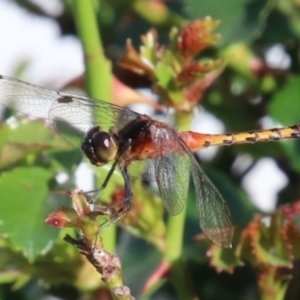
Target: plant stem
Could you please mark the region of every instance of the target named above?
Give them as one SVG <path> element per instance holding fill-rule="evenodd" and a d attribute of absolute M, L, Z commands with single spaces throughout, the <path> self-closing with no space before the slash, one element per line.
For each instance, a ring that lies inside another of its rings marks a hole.
<path fill-rule="evenodd" d="M 185 264 L 181 257 L 183 244 L 184 228 L 186 216 L 186 207 L 181 214 L 175 217 L 170 217 L 168 221 L 167 228 L 167 247 L 168 251 L 165 255 L 165 259 L 171 263 L 172 267 L 172 275 L 171 279 L 178 295 L 182 299 L 196 299 L 192 293 L 191 290 L 187 284 L 183 284 L 186 282 L 185 273 Z M 176 123 L 179 129 L 183 131 L 189 130 L 192 118 L 192 114 L 190 113 L 177 112 L 176 117 Z"/>
<path fill-rule="evenodd" d="M 86 72 L 86 87 L 88 94 L 92 97 L 99 99 L 106 100 L 106 101 L 111 99 L 112 91 L 111 63 L 105 57 L 102 45 L 94 8 L 92 0 L 73 0 L 73 4 L 74 16 L 78 34 L 82 43 L 85 58 Z"/>
<path fill-rule="evenodd" d="M 111 64 L 105 57 L 97 22 L 95 11 L 92 0 L 73 0 L 72 2 L 77 31 L 82 44 L 84 54 L 86 70 L 85 82 L 88 95 L 94 98 L 109 101 L 112 97 L 112 83 Z M 116 226 L 110 226 L 102 235 L 106 250 L 110 252 L 114 252 L 115 248 Z M 96 186 L 100 186 L 102 184 L 97 181 Z M 104 115 L 107 112 L 103 112 Z"/>
<path fill-rule="evenodd" d="M 185 262 L 181 259 L 180 259 L 172 263 L 172 273 L 171 280 L 176 291 L 177 295 L 179 299 L 191 300 L 195 300 L 199 299 L 195 294 L 191 285 L 191 281 L 189 278 L 188 274 L 186 273 L 186 269 Z"/>
<path fill-rule="evenodd" d="M 168 246 L 167 260 L 171 261 L 171 262 L 179 259 L 181 255 L 182 250 L 182 246 L 184 231 L 184 227 L 186 215 L 186 207 L 181 214 L 175 217 L 170 217 L 168 221 L 167 228 L 167 248 Z M 178 129 L 184 131 L 189 130 L 192 118 L 192 114 L 186 113 L 178 112 L 175 117 L 176 117 L 176 122 Z"/>

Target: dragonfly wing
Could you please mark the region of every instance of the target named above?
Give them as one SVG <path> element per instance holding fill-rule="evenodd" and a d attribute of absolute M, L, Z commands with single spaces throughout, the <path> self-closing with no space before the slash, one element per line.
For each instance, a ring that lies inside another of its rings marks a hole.
<path fill-rule="evenodd" d="M 57 92 L 39 87 L 16 79 L 0 75 L 0 104 L 13 109 L 24 114 L 37 118 L 48 119 L 48 112 L 52 105 L 55 100 L 59 97 Z"/>
<path fill-rule="evenodd" d="M 192 163 L 192 179 L 193 179 L 196 197 L 197 208 L 200 220 L 200 226 L 203 231 L 213 242 L 222 247 L 231 248 L 232 244 L 232 237 L 233 233 L 230 212 L 228 207 L 225 201 L 217 189 L 203 171 L 193 155 L 187 147 L 182 140 L 182 142 L 189 152 L 189 156 Z"/>
<path fill-rule="evenodd" d="M 205 234 L 215 243 L 220 246 L 228 248 L 232 248 L 232 242 L 233 232 L 230 213 L 229 209 L 223 198 L 219 192 L 210 180 L 205 174 L 202 170 L 198 170 L 198 173 L 193 175 L 194 181 L 197 181 L 201 184 L 196 187 L 197 203 L 197 209 L 199 214 L 200 220 L 200 226 Z"/>
<path fill-rule="evenodd" d="M 98 125 L 105 131 L 109 131 L 112 126 L 117 130 L 124 127 L 128 123 L 136 118 L 140 115 L 127 109 L 102 101 L 78 95 L 62 92 L 58 92 L 22 81 L 12 78 L 0 75 L 0 104 L 13 109 L 26 115 L 44 119 L 48 121 L 50 126 L 54 128 L 59 133 L 77 147 L 81 148 L 81 143 L 87 131 L 92 127 Z"/>
<path fill-rule="evenodd" d="M 60 92 L 59 97 L 52 105 L 49 111 L 50 124 L 56 131 L 62 135 L 77 147 L 80 147 L 82 142 L 85 137 L 88 130 L 95 126 L 99 126 L 104 131 L 108 132 L 112 127 L 118 130 L 124 127 L 129 122 L 137 118 L 139 115 L 131 111 L 103 101 L 76 95 Z"/>
<path fill-rule="evenodd" d="M 155 153 L 163 154 L 164 155 L 159 155 L 153 160 L 154 164 L 154 172 L 156 181 L 165 206 L 168 211 L 171 215 L 176 215 L 182 212 L 187 200 L 187 195 L 190 176 L 190 172 L 186 170 L 190 165 L 189 157 L 177 151 L 180 147 L 179 138 L 174 130 L 167 128 L 158 128 L 153 125 L 150 129 L 151 131 L 152 139 L 154 143 L 154 149 Z M 174 149 L 174 151 L 166 151 L 166 149 Z"/>

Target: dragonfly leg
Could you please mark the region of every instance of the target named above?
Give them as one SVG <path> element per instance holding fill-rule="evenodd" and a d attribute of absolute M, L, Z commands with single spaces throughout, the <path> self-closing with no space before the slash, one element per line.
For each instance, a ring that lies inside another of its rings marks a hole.
<path fill-rule="evenodd" d="M 85 192 L 84 193 L 84 194 L 86 198 L 88 203 L 93 204 L 98 196 L 102 190 L 104 190 L 108 183 L 116 167 L 117 163 L 117 161 L 115 161 L 106 177 L 104 181 L 100 187 L 101 188 Z"/>
<path fill-rule="evenodd" d="M 108 226 L 113 223 L 117 221 L 127 214 L 130 211 L 131 207 L 131 200 L 133 195 L 130 182 L 130 178 L 128 173 L 127 170 L 122 168 L 121 171 L 122 174 L 124 179 L 124 183 L 125 195 L 124 199 L 116 204 L 109 207 L 110 212 L 111 212 L 109 216 L 109 220 L 108 220 L 104 222 L 100 225 L 100 229 L 101 231 Z"/>
<path fill-rule="evenodd" d="M 123 176 L 124 180 L 125 193 L 125 197 L 123 201 L 121 201 L 125 204 L 126 208 L 126 212 L 128 212 L 131 208 L 131 200 L 133 195 L 131 186 L 130 177 L 127 171 L 127 169 L 124 169 L 122 168 L 121 172 Z"/>
<path fill-rule="evenodd" d="M 118 162 L 116 161 L 118 160 L 114 161 L 114 162 L 106 177 L 99 190 L 101 191 L 101 190 L 105 189 L 105 188 L 107 185 L 115 169 Z"/>
<path fill-rule="evenodd" d="M 133 195 L 131 187 L 129 173 L 128 175 L 127 169 L 122 168 L 121 171 L 122 174 L 124 179 L 124 183 L 125 195 L 124 199 L 116 204 L 109 207 L 103 208 L 98 209 L 100 210 L 95 209 L 95 213 L 101 215 L 105 215 L 107 216 L 107 220 L 106 220 L 100 224 L 98 233 L 99 233 L 105 229 L 112 224 L 116 222 L 124 216 L 130 211 L 131 207 L 131 200 Z M 95 245 L 96 245 L 98 237 L 98 234 L 97 235 L 94 242 L 93 249 L 95 249 Z"/>

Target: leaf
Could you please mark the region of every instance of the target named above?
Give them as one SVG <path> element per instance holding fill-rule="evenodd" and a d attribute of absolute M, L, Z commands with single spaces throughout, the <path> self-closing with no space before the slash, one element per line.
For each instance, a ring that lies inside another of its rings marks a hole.
<path fill-rule="evenodd" d="M 174 76 L 174 72 L 170 66 L 163 62 L 159 62 L 157 65 L 156 72 L 156 76 L 157 80 L 161 87 L 166 88 L 170 87 L 172 81 Z"/>
<path fill-rule="evenodd" d="M 194 21 L 183 28 L 180 32 L 178 38 L 178 48 L 180 55 L 181 59 L 187 61 L 185 62 L 190 62 L 191 60 L 205 49 L 214 45 L 215 45 L 220 38 L 219 34 L 214 34 L 212 33 L 221 21 L 215 20 L 208 16 L 203 19 Z"/>
<path fill-rule="evenodd" d="M 213 244 L 210 248 L 207 253 L 207 256 L 211 259 L 210 261 L 210 265 L 215 268 L 217 272 L 220 272 L 225 271 L 229 273 L 233 273 L 235 267 L 243 266 L 244 264 L 242 260 L 238 257 L 237 257 L 232 249 L 225 249 Z"/>
<path fill-rule="evenodd" d="M 49 148 L 49 145 L 35 144 L 28 145 L 20 143 L 7 143 L 1 148 L 0 153 L 0 169 L 2 169 L 10 166 L 19 162 L 27 156 L 28 154 L 33 153 L 39 152 L 45 149 Z"/>
<path fill-rule="evenodd" d="M 299 112 L 300 110 L 300 91 L 299 87 L 300 81 L 300 76 L 294 76 L 287 82 L 281 90 L 276 93 L 274 97 L 271 101 L 269 107 L 269 112 L 271 117 L 284 124 L 292 125 L 300 122 Z"/>
<path fill-rule="evenodd" d="M 295 140 L 293 141 L 283 142 L 282 144 L 282 148 L 283 148 L 287 156 L 288 156 L 289 162 L 294 169 L 298 172 L 300 172 L 300 158 L 299 154 L 300 150 L 300 142 L 299 140 Z"/>
<path fill-rule="evenodd" d="M 1 124 L 0 128 L 1 132 L 0 142 L 0 146 L 7 142 L 18 143 L 30 144 L 35 143 L 45 143 L 53 145 L 57 145 L 61 141 L 56 138 L 54 140 L 53 135 L 57 136 L 54 131 L 50 129 L 45 126 L 44 122 L 38 121 L 29 121 L 25 119 L 19 119 L 13 118 L 5 123 Z"/>
<path fill-rule="evenodd" d="M 7 172 L 1 174 L 0 181 L 1 198 L 0 207 L 0 216 L 1 224 L 0 229 L 2 234 L 7 234 L 15 246 L 19 248 L 28 256 L 32 258 L 46 248 L 50 241 L 54 239 L 58 235 L 58 231 L 46 226 L 44 222 L 46 214 L 44 203 L 48 193 L 48 182 L 52 177 L 52 173 L 44 169 L 35 167 L 29 168 L 20 168 Z"/>
<path fill-rule="evenodd" d="M 5 168 L 21 161 L 29 154 L 36 154 L 41 152 L 41 151 L 55 147 L 61 148 L 63 144 L 61 138 L 39 121 L 29 122 L 25 119 L 20 121 L 19 119 L 11 119 L 6 123 L 2 124 L 0 127 L 0 168 Z"/>

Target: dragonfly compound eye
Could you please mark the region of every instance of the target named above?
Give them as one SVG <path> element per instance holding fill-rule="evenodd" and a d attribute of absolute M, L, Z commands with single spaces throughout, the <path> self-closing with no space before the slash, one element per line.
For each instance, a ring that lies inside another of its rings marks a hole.
<path fill-rule="evenodd" d="M 103 132 L 99 131 L 101 132 L 94 133 L 92 137 L 91 138 L 91 143 L 93 147 L 95 153 L 100 162 L 105 163 L 109 161 L 114 160 L 118 150 L 115 142 L 111 135 L 110 136 L 107 132 Z"/>

